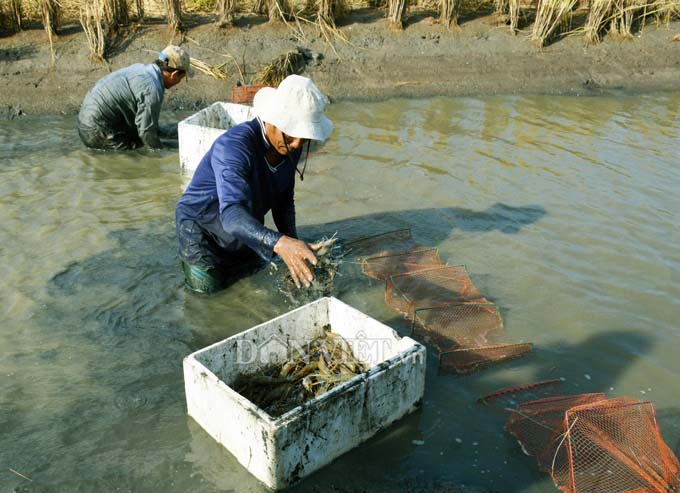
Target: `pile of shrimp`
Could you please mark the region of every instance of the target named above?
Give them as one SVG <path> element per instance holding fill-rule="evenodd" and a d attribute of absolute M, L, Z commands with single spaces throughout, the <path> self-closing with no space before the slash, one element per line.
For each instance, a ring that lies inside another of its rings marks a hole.
<path fill-rule="evenodd" d="M 270 367 L 260 373 L 240 376 L 233 386 L 236 391 L 272 416 L 277 417 L 309 400 L 319 396 L 368 369 L 366 366 L 356 358 L 349 344 L 343 337 L 326 327 L 323 335 L 313 340 L 283 364 Z"/>

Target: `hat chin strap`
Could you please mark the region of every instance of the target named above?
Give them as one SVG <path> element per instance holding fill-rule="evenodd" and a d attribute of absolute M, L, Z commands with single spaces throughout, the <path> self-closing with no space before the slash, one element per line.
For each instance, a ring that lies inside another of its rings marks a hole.
<path fill-rule="evenodd" d="M 300 177 L 301 181 L 304 181 L 304 174 L 306 169 L 307 163 L 311 142 L 308 138 L 307 144 L 307 148 L 305 157 L 305 161 L 303 166 L 302 173 L 297 166 L 295 167 L 296 171 Z M 289 148 L 288 148 L 284 133 L 280 128 L 279 130 L 287 152 L 286 157 L 292 164 L 292 161 L 290 157 L 291 153 Z"/>

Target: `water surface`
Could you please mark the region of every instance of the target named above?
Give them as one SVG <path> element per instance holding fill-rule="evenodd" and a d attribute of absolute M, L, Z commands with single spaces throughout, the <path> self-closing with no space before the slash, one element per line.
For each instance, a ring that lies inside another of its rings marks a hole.
<path fill-rule="evenodd" d="M 333 105 L 329 112 L 336 129 L 330 141 L 312 156 L 303 182 L 296 187 L 298 222 L 309 239 L 334 231 L 346 239 L 407 226 L 420 243 L 439 247 L 443 260 L 466 265 L 478 289 L 500 307 L 510 340 L 534 342 L 536 351 L 526 358 L 465 377 L 437 375 L 436 361 L 430 356 L 423 408 L 309 478 L 293 491 L 413 491 L 534 492 L 557 491 L 504 429 L 505 413 L 476 404 L 476 397 L 507 385 L 563 377 L 563 393 L 601 391 L 653 400 L 665 440 L 677 453 L 680 441 L 678 316 L 680 312 L 679 190 L 680 93 L 642 96 L 594 97 L 511 97 L 411 100 Z M 290 309 L 263 273 L 244 280 L 211 298 L 193 296 L 183 290 L 174 237 L 174 206 L 184 184 L 175 152 L 98 153 L 84 149 L 77 139 L 72 116 L 0 122 L 0 227 L 2 327 L 0 331 L 0 482 L 4 491 L 212 491 L 259 492 L 265 489 L 186 415 L 181 367 L 183 356 Z M 406 334 L 409 327 L 384 303 L 382 283 L 348 275 L 340 283 L 338 297 Z M 32 483 L 8 471 L 9 467 L 33 479 Z"/>

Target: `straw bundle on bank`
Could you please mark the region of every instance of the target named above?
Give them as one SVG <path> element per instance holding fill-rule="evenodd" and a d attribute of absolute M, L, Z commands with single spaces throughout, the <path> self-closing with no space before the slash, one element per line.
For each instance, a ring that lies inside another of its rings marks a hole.
<path fill-rule="evenodd" d="M 520 8 L 520 0 L 495 0 L 495 13 L 500 16 L 504 17 L 507 16 L 506 18 L 510 26 L 511 32 L 516 33 L 518 28 Z"/>
<path fill-rule="evenodd" d="M 144 4 L 144 0 L 135 0 L 135 4 L 137 16 L 137 20 L 141 22 L 144 18 L 145 14 Z"/>
<path fill-rule="evenodd" d="M 440 13 L 440 22 L 449 28 L 453 27 L 458 25 L 458 17 L 460 12 L 461 0 L 441 0 Z"/>
<path fill-rule="evenodd" d="M 80 22 L 82 26 L 90 52 L 89 58 L 93 61 L 104 61 L 106 48 L 106 36 L 104 23 L 105 11 L 103 0 L 91 0 L 80 5 Z"/>
<path fill-rule="evenodd" d="M 267 8 L 268 19 L 270 23 L 286 22 L 286 17 L 292 10 L 290 6 L 286 0 L 266 0 L 267 4 L 266 10 Z"/>
<path fill-rule="evenodd" d="M 181 0 L 165 0 L 167 15 L 167 22 L 170 30 L 176 32 L 181 30 Z"/>
<path fill-rule="evenodd" d="M 269 14 L 268 13 L 268 4 L 267 0 L 255 0 L 251 9 L 251 12 L 256 14 L 263 15 Z"/>
<path fill-rule="evenodd" d="M 217 24 L 220 27 L 225 27 L 232 26 L 234 21 L 234 16 L 236 9 L 236 0 L 218 0 L 217 5 L 217 13 L 218 17 Z"/>
<path fill-rule="evenodd" d="M 106 19 L 109 24 L 110 29 L 116 31 L 121 26 L 129 25 L 129 13 L 127 0 L 106 0 L 104 4 Z"/>
<path fill-rule="evenodd" d="M 673 18 L 680 16 L 680 3 L 676 0 L 657 0 L 652 4 L 651 11 L 658 25 L 668 25 Z"/>
<path fill-rule="evenodd" d="M 198 59 L 191 57 L 190 59 L 190 63 L 193 68 L 199 71 L 216 79 L 223 80 L 228 80 L 229 77 L 227 72 L 224 69 L 226 62 L 220 65 L 211 65 Z"/>
<path fill-rule="evenodd" d="M 609 32 L 620 37 L 626 38 L 630 38 L 633 36 L 632 31 L 634 21 L 642 9 L 641 0 L 613 0 L 613 11 L 611 18 Z"/>
<path fill-rule="evenodd" d="M 388 13 L 387 15 L 389 24 L 391 28 L 399 30 L 403 29 L 403 26 L 407 4 L 407 0 L 388 0 Z"/>
<path fill-rule="evenodd" d="M 10 22 L 13 30 L 18 31 L 22 29 L 22 21 L 23 13 L 22 9 L 21 0 L 10 0 L 10 14 L 9 12 Z"/>
<path fill-rule="evenodd" d="M 608 19 L 612 11 L 612 0 L 593 0 L 588 15 L 584 29 L 585 40 L 587 44 L 594 44 L 600 41 L 601 34 L 605 27 L 606 20 Z"/>
<path fill-rule="evenodd" d="M 52 61 L 55 61 L 54 44 L 54 39 L 59 29 L 60 23 L 60 4 L 55 0 L 39 0 L 40 13 L 43 25 L 48 37 Z"/>
<path fill-rule="evenodd" d="M 299 74 L 304 70 L 306 62 L 304 55 L 296 50 L 292 50 L 278 57 L 271 63 L 265 67 L 254 76 L 252 82 L 254 84 L 273 86 L 278 86 L 283 79 L 292 74 Z"/>
<path fill-rule="evenodd" d="M 570 23 L 572 12 L 577 0 L 539 0 L 534 26 L 530 38 L 531 41 L 540 46 L 544 46 L 548 40 L 552 38 L 560 29 L 566 26 Z"/>
<path fill-rule="evenodd" d="M 316 4 L 317 8 L 317 18 L 320 23 L 325 23 L 331 27 L 335 27 L 335 21 L 344 15 L 350 10 L 345 0 L 317 0 Z"/>

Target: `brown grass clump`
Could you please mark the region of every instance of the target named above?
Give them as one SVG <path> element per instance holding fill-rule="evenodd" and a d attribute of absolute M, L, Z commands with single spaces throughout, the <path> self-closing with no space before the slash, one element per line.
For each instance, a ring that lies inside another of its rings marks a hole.
<path fill-rule="evenodd" d="M 145 14 L 144 0 L 135 0 L 135 4 L 137 16 L 137 20 L 141 22 L 144 18 Z"/>
<path fill-rule="evenodd" d="M 174 32 L 180 31 L 182 26 L 181 21 L 181 0 L 165 0 L 166 9 L 167 13 L 167 22 L 170 30 Z"/>
<path fill-rule="evenodd" d="M 60 25 L 61 16 L 59 3 L 55 0 L 39 0 L 40 14 L 43 25 L 48 37 L 50 48 L 52 62 L 56 60 L 54 49 L 54 45 L 53 43 L 59 29 Z"/>
<path fill-rule="evenodd" d="M 299 50 L 292 50 L 278 57 L 271 63 L 258 72 L 252 79 L 252 83 L 255 84 L 277 87 L 283 79 L 292 74 L 299 74 L 304 70 L 306 63 L 305 57 Z"/>
<path fill-rule="evenodd" d="M 407 6 L 407 0 L 388 0 L 388 11 L 387 16 L 389 24 L 392 29 L 398 30 L 402 30 Z"/>
<path fill-rule="evenodd" d="M 335 21 L 345 15 L 349 12 L 349 6 L 345 0 L 317 0 L 316 4 L 317 18 L 319 23 L 324 23 L 331 27 L 335 27 Z"/>
<path fill-rule="evenodd" d="M 537 9 L 535 22 L 530 36 L 530 40 L 539 46 L 543 46 L 564 27 L 568 26 L 571 20 L 572 12 L 577 0 L 539 0 Z"/>
<path fill-rule="evenodd" d="M 116 31 L 121 26 L 128 25 L 130 20 L 128 4 L 127 0 L 106 0 L 104 4 L 105 8 L 106 19 L 109 23 L 112 30 Z"/>
<path fill-rule="evenodd" d="M 22 7 L 21 0 L 10 0 L 10 21 L 14 30 L 18 31 L 22 29 L 22 24 L 23 12 Z"/>
<path fill-rule="evenodd" d="M 221 80 L 228 80 L 229 76 L 227 72 L 224 69 L 226 62 L 220 65 L 211 65 L 198 59 L 194 58 L 190 58 L 190 63 L 193 68 L 199 71 L 216 79 Z"/>
<path fill-rule="evenodd" d="M 518 29 L 520 9 L 520 0 L 495 0 L 495 13 L 500 16 L 504 17 L 506 16 L 512 32 L 516 33 Z"/>
<path fill-rule="evenodd" d="M 458 25 L 458 17 L 460 13 L 461 0 L 441 0 L 440 15 L 440 22 L 449 28 L 453 27 Z"/>
<path fill-rule="evenodd" d="M 217 5 L 217 10 L 218 18 L 217 23 L 218 27 L 222 28 L 232 26 L 234 21 L 234 16 L 236 9 L 236 0 L 218 0 Z"/>
<path fill-rule="evenodd" d="M 103 4 L 103 0 L 92 0 L 81 4 L 80 17 L 80 22 L 83 29 L 90 52 L 89 56 L 92 61 L 101 62 L 105 61 L 106 43 L 106 35 L 104 23 L 105 21 L 105 8 Z"/>
<path fill-rule="evenodd" d="M 613 0 L 593 0 L 588 15 L 584 29 L 584 33 L 586 44 L 595 44 L 600 41 L 602 32 L 605 28 L 606 21 L 610 17 L 613 7 Z"/>

